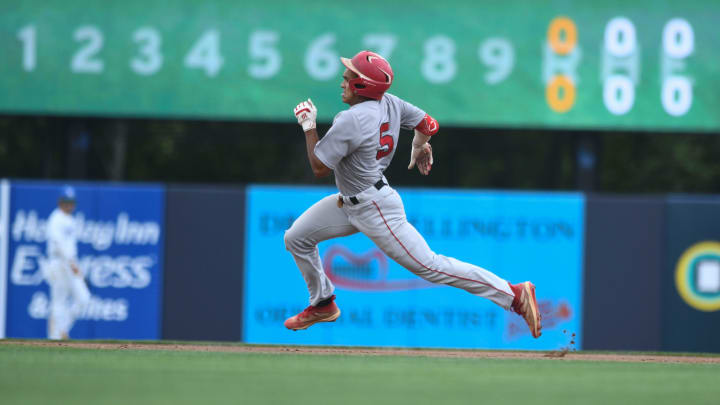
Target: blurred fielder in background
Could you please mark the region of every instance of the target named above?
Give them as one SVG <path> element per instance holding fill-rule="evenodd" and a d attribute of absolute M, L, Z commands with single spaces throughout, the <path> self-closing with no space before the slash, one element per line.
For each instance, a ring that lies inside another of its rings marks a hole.
<path fill-rule="evenodd" d="M 294 330 L 305 329 L 318 322 L 334 322 L 341 314 L 335 302 L 334 287 L 322 269 L 317 243 L 329 239 L 361 232 L 370 238 L 384 253 L 407 269 L 430 282 L 454 286 L 490 300 L 506 309 L 512 310 L 524 317 L 535 339 L 541 335 L 541 321 L 535 295 L 535 287 L 530 281 L 514 285 L 483 268 L 434 253 L 420 234 L 407 220 L 401 198 L 389 184 L 383 173 L 393 158 L 401 128 L 414 130 L 409 170 L 416 165 L 423 176 L 430 172 L 433 161 L 429 139 L 440 129 L 437 121 L 417 107 L 393 95 L 385 93 L 393 82 L 393 72 L 389 63 L 378 54 L 364 50 L 351 59 L 340 58 L 345 67 L 342 83 L 342 101 L 351 107 L 337 114 L 329 130 L 320 141 L 316 130 L 317 110 L 310 99 L 299 104 L 293 111 L 305 133 L 307 153 L 313 172 L 319 178 L 333 173 L 340 193 L 325 197 L 305 211 L 285 233 L 285 246 L 292 254 L 305 280 L 310 293 L 310 307 L 285 321 L 285 327 Z"/>
<path fill-rule="evenodd" d="M 58 201 L 58 206 L 51 214 L 47 222 L 47 262 L 44 268 L 45 276 L 50 288 L 50 310 L 48 320 L 48 339 L 69 339 L 69 333 L 76 318 L 89 302 L 90 294 L 82 273 L 77 264 L 77 228 L 73 214 L 76 205 L 75 190 L 67 185 L 62 191 Z"/>

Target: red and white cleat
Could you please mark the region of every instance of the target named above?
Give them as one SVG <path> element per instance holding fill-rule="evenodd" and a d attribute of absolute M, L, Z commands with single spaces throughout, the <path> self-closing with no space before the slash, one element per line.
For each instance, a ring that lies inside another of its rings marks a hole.
<path fill-rule="evenodd" d="M 512 305 L 511 310 L 522 316 L 525 320 L 533 337 L 537 338 L 541 336 L 541 316 L 539 311 L 535 294 L 535 287 L 531 282 L 527 281 L 527 282 L 511 285 L 510 286 L 515 295 Z"/>
<path fill-rule="evenodd" d="M 333 297 L 333 301 L 326 305 L 320 307 L 312 306 L 308 306 L 305 310 L 298 314 L 287 319 L 284 324 L 286 328 L 296 331 L 306 329 L 312 325 L 319 322 L 333 322 L 340 316 L 341 312 L 334 301 L 334 295 Z"/>

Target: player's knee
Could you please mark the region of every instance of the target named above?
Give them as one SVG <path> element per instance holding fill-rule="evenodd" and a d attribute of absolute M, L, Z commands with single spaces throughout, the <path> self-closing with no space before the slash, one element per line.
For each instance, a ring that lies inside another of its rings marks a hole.
<path fill-rule="evenodd" d="M 285 246 L 288 251 L 293 252 L 301 252 L 308 249 L 310 247 L 305 239 L 301 233 L 297 232 L 297 230 L 294 226 L 289 229 L 285 231 L 284 240 Z"/>
<path fill-rule="evenodd" d="M 296 238 L 292 228 L 286 230 L 284 236 L 284 243 L 287 251 L 293 251 L 296 243 Z"/>

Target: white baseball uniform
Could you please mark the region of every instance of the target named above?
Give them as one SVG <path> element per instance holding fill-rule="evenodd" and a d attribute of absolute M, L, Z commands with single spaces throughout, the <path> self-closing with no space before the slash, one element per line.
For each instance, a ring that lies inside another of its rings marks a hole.
<path fill-rule="evenodd" d="M 72 271 L 71 263 L 77 263 L 77 228 L 74 218 L 57 207 L 51 214 L 47 222 L 47 261 L 44 268 L 44 275 L 50 287 L 50 311 L 48 321 L 48 338 L 55 339 L 67 337 L 77 316 L 90 301 L 90 293 L 81 274 L 76 274 Z"/>
<path fill-rule="evenodd" d="M 414 129 L 426 115 L 421 109 L 391 94 L 385 93 L 380 100 L 366 100 L 336 115 L 329 131 L 315 146 L 314 155 L 334 172 L 336 183 L 340 193 L 328 196 L 317 202 L 302 214 L 285 233 L 285 246 L 292 254 L 306 282 L 310 295 L 310 304 L 315 305 L 333 295 L 334 287 L 323 270 L 317 246 L 320 241 L 361 232 L 367 236 L 388 256 L 407 269 L 430 282 L 449 285 L 463 289 L 475 295 L 487 298 L 506 309 L 511 307 L 514 295 L 507 281 L 480 267 L 438 254 L 432 251 L 417 230 L 407 221 L 402 201 L 398 193 L 389 185 L 383 173 L 394 156 L 400 129 Z M 340 197 L 343 205 L 337 204 Z"/>

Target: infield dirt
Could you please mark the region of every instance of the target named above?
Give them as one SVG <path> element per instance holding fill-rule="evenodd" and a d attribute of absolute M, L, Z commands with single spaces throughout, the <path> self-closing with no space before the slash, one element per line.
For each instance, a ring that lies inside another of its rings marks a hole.
<path fill-rule="evenodd" d="M 469 350 L 444 350 L 422 349 L 324 347 L 267 345 L 197 344 L 119 342 L 115 343 L 62 341 L 47 341 L 3 340 L 0 344 L 11 345 L 25 345 L 47 347 L 62 347 L 103 350 L 158 350 L 212 352 L 295 354 L 319 355 L 380 356 L 411 356 L 453 358 L 532 359 L 551 361 L 604 361 L 627 362 L 678 363 L 711 363 L 720 364 L 720 356 L 707 356 L 644 354 L 598 353 L 571 352 L 566 350 L 550 351 L 503 351 Z"/>

